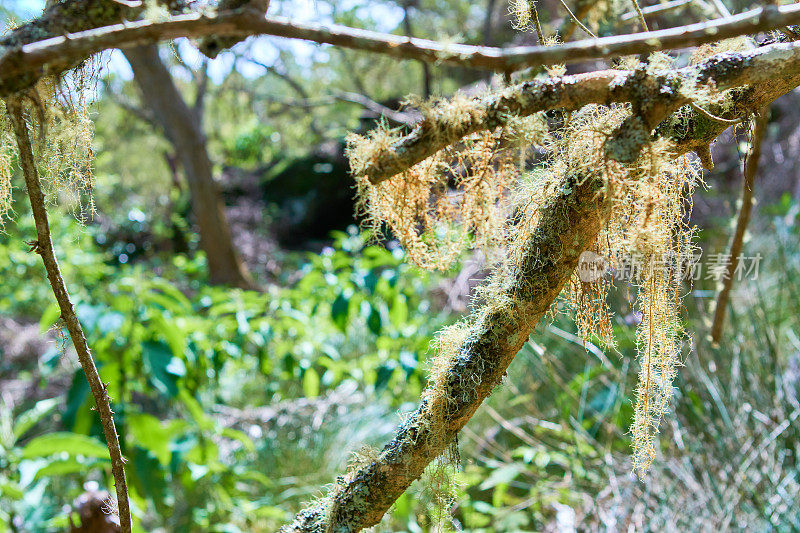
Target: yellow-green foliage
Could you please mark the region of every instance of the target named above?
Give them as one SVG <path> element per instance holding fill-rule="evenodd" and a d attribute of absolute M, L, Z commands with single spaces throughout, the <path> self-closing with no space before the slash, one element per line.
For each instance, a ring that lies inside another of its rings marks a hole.
<path fill-rule="evenodd" d="M 510 265 L 519 264 L 545 204 L 570 177 L 580 180 L 602 179 L 605 224 L 590 250 L 605 258 L 609 269 L 621 269 L 626 261 L 635 260 L 637 268 L 631 272 L 631 280 L 638 289 L 637 306 L 643 317 L 636 333 L 641 368 L 633 428 L 634 466 L 643 472 L 654 458 L 655 434 L 670 399 L 675 368 L 680 362 L 685 337 L 679 318 L 681 266 L 691 247 L 692 230 L 686 224 L 692 189 L 699 180 L 698 167 L 686 157 L 674 158 L 667 140 L 649 142 L 636 162 L 625 165 L 609 159 L 603 147 L 617 127 L 632 114 L 628 104 L 607 106 L 591 105 L 563 118 L 562 124 L 549 133 L 542 115 L 475 135 L 436 154 L 403 173 L 376 185 L 358 177 L 361 205 L 374 229 L 386 224 L 407 249 L 412 260 L 427 268 L 445 268 L 466 245 L 501 247 L 506 250 L 507 262 L 498 266 L 499 274 L 478 293 L 484 308 L 500 305 L 504 292 L 500 286 Z M 611 314 L 606 298 L 613 281 L 609 276 L 583 282 L 576 273 L 565 291 L 573 309 L 579 332 L 584 338 L 595 337 L 613 346 Z M 434 347 L 438 350 L 431 373 L 431 386 L 424 396 L 433 414 L 447 412 L 442 377 L 465 339 L 466 328 L 459 326 L 442 334 Z M 358 164 L 365 165 L 371 152 L 398 139 L 385 128 L 370 137 L 350 140 Z M 523 173 L 520 154 L 534 148 L 545 155 L 546 163 L 532 173 Z M 468 112 L 465 101 L 448 103 L 455 118 Z M 660 53 L 653 56 L 653 68 L 669 67 L 670 57 Z"/>
<path fill-rule="evenodd" d="M 59 199 L 71 207 L 76 214 L 82 215 L 93 212 L 92 194 L 93 181 L 92 168 L 92 140 L 93 126 L 86 107 L 88 76 L 84 71 L 73 71 L 69 80 L 42 79 L 36 86 L 21 97 L 28 117 L 29 133 L 44 189 L 52 199 Z M 7 115 L 4 103 L 0 100 L 0 225 L 11 214 L 12 188 L 11 179 L 16 158 L 16 144 L 10 119 Z"/>

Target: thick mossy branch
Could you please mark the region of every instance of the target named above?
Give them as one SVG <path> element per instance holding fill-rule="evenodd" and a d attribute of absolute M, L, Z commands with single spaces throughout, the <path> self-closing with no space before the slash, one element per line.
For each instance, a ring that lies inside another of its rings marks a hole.
<path fill-rule="evenodd" d="M 32 87 L 42 78 L 49 75 L 57 75 L 79 65 L 92 54 L 74 54 L 64 53 L 54 56 L 46 62 L 40 63 L 32 62 L 25 52 L 34 44 L 49 42 L 53 39 L 134 20 L 140 17 L 144 11 L 143 3 L 125 3 L 112 0 L 71 0 L 55 2 L 50 6 L 37 18 L 14 29 L 0 38 L 0 96 L 5 97 Z M 189 0 L 160 0 L 157 2 L 176 14 L 186 8 Z"/>
<path fill-rule="evenodd" d="M 18 27 L 6 35 L 0 37 L 0 53 L 7 54 L 4 50 L 20 49 L 27 45 L 54 37 L 118 23 L 124 20 L 131 20 L 141 12 L 141 8 L 132 8 L 111 0 L 76 0 L 68 2 L 58 2 L 48 7 L 39 18 Z M 41 77 L 47 73 L 45 69 L 32 72 L 22 72 L 12 77 L 0 76 L 0 95 L 6 96 L 33 86 Z M 59 64 L 58 72 L 77 66 L 85 57 L 66 58 Z M 10 62 L 7 68 L 14 68 L 13 57 Z M 20 63 L 16 67 L 25 67 L 24 63 Z M 22 57 L 18 61 L 25 61 Z"/>
<path fill-rule="evenodd" d="M 386 445 L 376 460 L 349 475 L 329 496 L 298 515 L 294 523 L 285 527 L 284 532 L 332 531 L 341 532 L 357 531 L 378 523 L 386 512 L 411 483 L 421 476 L 428 464 L 441 454 L 483 401 L 500 382 L 509 364 L 559 293 L 576 267 L 580 253 L 594 241 L 601 227 L 602 197 L 602 180 L 588 179 L 577 183 L 574 177 L 566 180 L 544 208 L 536 226 L 518 261 L 513 264 L 499 286 L 497 303 L 479 315 L 469 329 L 465 340 L 416 411 L 402 424 L 393 440 Z"/>
<path fill-rule="evenodd" d="M 443 106 L 440 113 L 435 108 L 429 118 L 417 124 L 411 132 L 383 142 L 372 151 L 358 150 L 353 164 L 355 172 L 365 175 L 374 183 L 378 183 L 403 171 L 470 134 L 502 125 L 515 116 L 525 116 L 548 109 L 576 110 L 590 103 L 607 104 L 618 102 L 632 102 L 639 110 L 647 128 L 654 128 L 657 135 L 673 139 L 683 148 L 693 151 L 699 146 L 708 144 L 730 125 L 715 123 L 694 109 L 687 109 L 680 120 L 668 118 L 672 111 L 707 94 L 737 87 L 752 86 L 747 90 L 729 92 L 726 96 L 727 101 L 714 104 L 723 118 L 734 118 L 760 108 L 759 102 L 772 100 L 796 87 L 800 78 L 800 43 L 778 43 L 743 52 L 727 52 L 713 56 L 700 64 L 673 71 L 653 71 L 643 77 L 640 71 L 609 70 L 531 81 L 508 88 L 499 94 L 476 100 L 468 107 L 462 106 L 460 114 L 455 121 L 450 107 Z"/>
<path fill-rule="evenodd" d="M 376 459 L 340 478 L 328 496 L 302 512 L 282 531 L 297 532 L 357 531 L 376 524 L 408 486 L 421 475 L 428 464 L 440 455 L 503 376 L 508 366 L 537 323 L 570 280 L 581 253 L 595 244 L 611 212 L 609 182 L 572 172 L 565 175 L 538 209 L 539 216 L 507 268 L 496 278 L 498 286 L 492 288 L 492 305 L 485 308 L 469 327 L 464 343 L 436 374 L 418 409 L 400 426 L 395 436 Z M 677 88 L 669 75 L 666 83 L 653 86 L 669 89 L 668 105 L 642 110 L 649 126 L 684 98 L 692 101 L 692 91 L 706 90 L 710 96 L 733 87 L 743 87 L 721 95 L 730 101 L 721 103 L 719 112 L 732 119 L 732 113 L 760 108 L 800 84 L 800 50 L 793 45 L 779 44 L 751 51 L 721 54 L 692 67 L 677 71 L 682 82 Z M 649 428 L 655 412 L 667 402 L 674 366 L 675 338 L 646 330 L 640 339 L 645 345 L 643 366 L 646 379 L 640 394 L 644 400 L 638 422 Z M 509 105 L 524 113 L 528 104 L 532 113 L 541 110 L 543 94 L 531 102 L 512 96 L 523 91 L 520 86 L 506 93 L 476 103 L 477 113 L 469 112 L 461 116 L 463 130 L 497 127 Z M 644 328 L 675 318 L 662 312 L 668 286 L 656 277 L 642 289 L 648 318 Z M 669 120 L 662 130 L 681 138 L 668 149 L 669 158 L 676 158 L 693 149 L 695 140 L 685 131 L 687 115 L 693 121 L 696 113 L 689 107 L 682 108 L 680 120 Z M 597 82 L 603 95 L 611 100 L 614 91 L 632 96 L 634 75 L 631 71 L 597 73 L 585 83 Z M 428 143 L 438 138 L 430 132 L 446 124 L 439 132 L 453 130 L 453 110 L 448 108 L 444 122 L 427 119 L 412 136 L 428 131 Z M 702 142 L 709 142 L 730 125 L 714 121 L 702 131 Z M 645 465 L 649 461 L 651 433 L 644 432 L 639 463 Z M 527 90 L 545 91 L 563 79 L 527 84 Z M 560 104 L 568 103 L 575 87 L 559 89 Z"/>

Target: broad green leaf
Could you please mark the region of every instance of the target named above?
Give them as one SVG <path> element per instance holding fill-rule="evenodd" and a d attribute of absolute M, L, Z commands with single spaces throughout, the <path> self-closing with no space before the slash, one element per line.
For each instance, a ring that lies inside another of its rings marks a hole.
<path fill-rule="evenodd" d="M 23 490 L 15 483 L 9 480 L 0 480 L 0 496 L 10 498 L 15 500 L 19 500 L 23 498 L 24 494 Z"/>
<path fill-rule="evenodd" d="M 185 367 L 182 361 L 173 356 L 171 348 L 166 344 L 162 342 L 147 341 L 142 344 L 142 351 L 143 361 L 153 384 L 160 392 L 171 397 L 175 397 L 178 393 L 177 380 L 185 374 Z"/>
<path fill-rule="evenodd" d="M 195 422 L 200 429 L 206 431 L 214 430 L 214 423 L 204 412 L 198 401 L 185 390 L 181 390 L 179 395 L 180 399 L 184 404 Z"/>
<path fill-rule="evenodd" d="M 127 427 L 136 444 L 152 453 L 158 460 L 164 466 L 168 465 L 171 457 L 171 453 L 169 449 L 169 444 L 171 437 L 176 434 L 170 429 L 163 424 L 156 418 L 147 414 L 137 414 L 128 416 L 127 423 Z"/>
<path fill-rule="evenodd" d="M 392 303 L 390 310 L 390 319 L 393 325 L 398 328 L 404 325 L 408 320 L 408 316 L 409 316 L 407 300 L 406 296 L 402 294 L 397 294 Z"/>
<path fill-rule="evenodd" d="M 197 443 L 185 456 L 186 461 L 198 465 L 209 467 L 216 463 L 219 457 L 219 449 L 216 443 L 211 440 L 206 438 L 198 441 Z"/>
<path fill-rule="evenodd" d="M 382 321 L 381 314 L 377 307 L 371 305 L 369 314 L 367 318 L 367 325 L 369 329 L 372 333 L 376 335 L 380 335 L 382 328 Z"/>
<path fill-rule="evenodd" d="M 251 438 L 245 433 L 241 431 L 230 428 L 226 428 L 221 431 L 221 435 L 224 437 L 235 440 L 241 442 L 245 449 L 249 452 L 254 452 L 256 448 Z"/>
<path fill-rule="evenodd" d="M 71 455 L 82 455 L 88 457 L 102 458 L 109 459 L 109 451 L 105 444 L 94 438 L 84 435 L 67 432 L 57 432 L 33 438 L 22 450 L 22 457 L 28 459 L 39 457 L 46 457 L 55 454 L 65 452 Z"/>
<path fill-rule="evenodd" d="M 304 373 L 302 381 L 302 386 L 305 397 L 315 397 L 319 395 L 320 389 L 320 379 L 318 373 L 312 368 L 308 368 Z"/>
<path fill-rule="evenodd" d="M 39 401 L 32 408 L 18 416 L 14 423 L 13 434 L 15 441 L 19 440 L 24 434 L 40 420 L 55 409 L 59 402 L 58 398 L 52 398 Z"/>
<path fill-rule="evenodd" d="M 76 458 L 72 457 L 48 461 L 46 465 L 39 469 L 35 474 L 34 481 L 46 476 L 56 476 L 82 472 L 86 472 L 92 469 L 97 460 L 93 459 L 89 461 L 80 461 Z"/>
<path fill-rule="evenodd" d="M 333 321 L 340 330 L 344 331 L 346 328 L 348 320 L 349 306 L 349 299 L 341 292 L 334 301 L 331 307 L 331 317 Z"/>
<path fill-rule="evenodd" d="M 479 490 L 486 490 L 502 484 L 507 484 L 515 478 L 523 470 L 524 466 L 514 463 L 512 463 L 493 470 L 489 477 L 479 486 Z"/>
<path fill-rule="evenodd" d="M 39 325 L 40 327 L 40 331 L 44 332 L 48 330 L 56 323 L 59 318 L 61 313 L 60 308 L 57 303 L 51 303 L 45 310 L 40 319 Z"/>

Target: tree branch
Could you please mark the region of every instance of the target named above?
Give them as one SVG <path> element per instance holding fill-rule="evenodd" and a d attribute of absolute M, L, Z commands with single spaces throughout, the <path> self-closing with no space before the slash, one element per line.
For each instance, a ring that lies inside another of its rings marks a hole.
<path fill-rule="evenodd" d="M 355 104 L 379 116 L 384 117 L 399 124 L 410 126 L 419 120 L 420 116 L 418 112 L 397 111 L 378 103 L 364 95 L 358 93 L 341 91 L 334 91 L 331 96 L 338 100 Z"/>
<path fill-rule="evenodd" d="M 714 343 L 720 343 L 723 330 L 725 316 L 734 278 L 739 264 L 746 231 L 750 218 L 753 202 L 753 189 L 761 152 L 761 148 L 768 124 L 769 110 L 764 108 L 760 114 L 753 118 L 754 126 L 749 151 L 745 160 L 741 199 L 735 229 L 730 242 L 727 256 L 729 260 L 726 271 L 719 283 L 718 292 L 711 329 L 711 338 Z"/>
<path fill-rule="evenodd" d="M 635 71 L 607 70 L 526 82 L 476 102 L 462 113 L 464 118 L 454 125 L 446 113 L 432 115 L 416 125 L 413 131 L 373 154 L 363 168 L 357 169 L 375 183 L 388 179 L 470 134 L 503 125 L 513 116 L 527 116 L 537 112 L 552 109 L 576 110 L 589 103 L 604 104 L 633 101 L 647 97 L 653 111 L 659 102 L 668 103 L 670 107 L 687 104 L 691 101 L 680 88 L 712 87 L 719 90 L 773 80 L 753 90 L 781 94 L 795 87 L 800 76 L 800 45 L 793 43 L 779 43 L 749 51 L 715 56 L 700 65 L 691 67 L 655 76 L 646 83 Z M 678 127 L 663 127 L 658 132 L 663 136 L 676 136 L 680 142 L 690 143 L 686 150 L 695 150 L 699 132 L 681 133 Z M 692 126 L 702 125 L 706 134 L 701 140 L 705 146 L 722 131 L 717 127 L 705 127 L 710 120 L 697 120 L 695 111 L 688 123 Z M 643 87 L 654 86 L 645 93 Z"/>
<path fill-rule="evenodd" d="M 247 36 L 231 37 L 226 37 L 213 35 L 203 39 L 199 44 L 198 49 L 210 59 L 214 59 L 223 51 L 243 41 Z M 255 10 L 262 18 L 266 13 L 269 6 L 270 0 L 219 0 L 217 7 L 219 12 L 239 9 L 245 7 Z"/>
<path fill-rule="evenodd" d="M 640 22 L 643 31 L 648 32 L 649 30 L 645 17 L 645 15 L 639 5 L 638 0 L 632 0 L 633 6 L 636 12 Z"/>
<path fill-rule="evenodd" d="M 122 533 L 131 533 L 132 529 L 129 502 L 124 467 L 125 461 L 122 454 L 108 395 L 106 385 L 102 382 L 94 362 L 81 326 L 72 306 L 67 289 L 60 272 L 51 237 L 43 192 L 42 192 L 21 102 L 16 99 L 10 98 L 5 100 L 7 110 L 12 122 L 19 152 L 20 161 L 30 201 L 38 239 L 32 243 L 33 250 L 40 255 L 44 264 L 48 279 L 81 364 L 94 398 L 108 446 L 116 491 L 118 511 Z"/>
<path fill-rule="evenodd" d="M 422 401 L 419 407 L 399 428 L 395 436 L 383 449 L 378 458 L 348 476 L 328 498 L 298 514 L 294 522 L 281 530 L 285 533 L 320 531 L 354 532 L 377 524 L 395 501 L 435 458 L 439 456 L 484 400 L 500 382 L 507 368 L 538 322 L 558 295 L 576 267 L 580 253 L 594 242 L 601 227 L 602 198 L 600 178 L 573 181 L 563 185 L 542 211 L 541 218 L 526 245 L 521 260 L 512 267 L 498 297 L 499 304 L 484 312 L 471 326 L 468 337 L 445 371 L 441 394 Z"/>
<path fill-rule="evenodd" d="M 106 49 L 145 44 L 182 37 L 269 35 L 298 39 L 383 54 L 399 58 L 453 64 L 465 67 L 511 72 L 528 67 L 603 58 L 694 46 L 731 37 L 776 29 L 800 22 L 800 3 L 783 6 L 767 6 L 727 18 L 651 32 L 578 41 L 551 47 L 542 46 L 507 48 L 498 48 L 457 44 L 445 44 L 433 41 L 386 34 L 336 25 L 300 24 L 282 18 L 264 19 L 259 13 L 248 8 L 211 15 L 195 13 L 176 16 L 164 22 L 141 21 L 113 25 L 50 38 L 30 44 L 6 44 L 7 50 L 0 49 L 0 96 L 5 96 L 29 86 L 42 76 L 57 74 L 73 66 L 78 62 Z"/>
<path fill-rule="evenodd" d="M 583 19 L 591 10 L 595 6 L 596 2 L 595 0 L 577 0 L 574 12 L 576 17 L 565 17 L 557 33 L 558 33 L 562 41 L 566 42 L 570 39 L 576 28 L 575 19 Z"/>
<path fill-rule="evenodd" d="M 636 10 L 622 14 L 618 19 L 622 22 L 627 22 L 634 19 L 638 19 L 642 16 L 646 17 L 650 15 L 660 14 L 670 10 L 682 7 L 689 6 L 689 7 L 695 3 L 695 0 L 671 0 L 666 2 L 649 6 Z"/>
<path fill-rule="evenodd" d="M 7 34 L 0 37 L 0 71 L 6 68 L 4 61 L 7 50 L 17 50 L 29 44 L 58 36 L 77 33 L 86 30 L 115 24 L 137 18 L 144 11 L 141 1 L 115 0 L 71 0 L 59 2 L 49 2 L 41 16 L 15 28 Z M 8 76 L 0 76 L 0 96 L 6 96 L 30 87 L 44 75 L 40 67 Z M 64 58 L 63 63 L 55 70 L 48 72 L 54 75 L 76 66 L 88 56 L 79 55 Z M 173 13 L 182 11 L 190 0 L 155 0 Z"/>
<path fill-rule="evenodd" d="M 602 183 L 598 180 L 568 177 L 541 211 L 541 216 L 517 262 L 511 266 L 509 276 L 505 279 L 499 304 L 483 312 L 471 326 L 468 337 L 444 373 L 444 396 L 451 400 L 441 405 L 430 399 L 423 400 L 417 410 L 399 427 L 395 436 L 383 449 L 376 459 L 341 478 L 328 497 L 298 514 L 293 523 L 281 530 L 286 533 L 304 533 L 314 531 L 356 531 L 377 524 L 398 497 L 446 447 L 501 379 L 509 364 L 574 271 L 579 256 L 596 238 L 603 221 Z M 721 86 L 744 80 L 752 74 L 742 75 L 743 69 L 736 66 L 742 58 L 749 67 L 757 63 L 758 51 L 746 54 L 723 54 L 699 67 L 695 76 L 699 81 L 722 80 Z M 737 104 L 762 107 L 800 83 L 800 71 L 789 75 L 776 66 L 767 75 L 780 76 L 768 87 L 757 74 L 753 79 L 755 86 L 743 89 L 741 99 Z M 791 53 L 785 46 L 760 52 L 776 65 L 781 64 Z M 673 145 L 673 157 L 684 155 L 693 145 L 689 142 Z M 729 126 L 713 121 L 709 131 L 718 134 Z M 445 430 L 442 438 L 432 438 L 433 428 Z"/>
<path fill-rule="evenodd" d="M 560 0 L 562 5 L 568 13 L 572 19 L 574 23 L 593 39 L 597 39 L 597 36 L 581 22 L 580 18 L 574 14 L 565 0 Z M 538 23 L 538 16 L 537 21 Z"/>

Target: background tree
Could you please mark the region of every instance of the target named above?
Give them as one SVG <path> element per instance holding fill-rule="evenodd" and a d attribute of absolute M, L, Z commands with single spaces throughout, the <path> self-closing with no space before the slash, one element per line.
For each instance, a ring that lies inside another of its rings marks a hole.
<path fill-rule="evenodd" d="M 254 288 L 253 281 L 237 255 L 219 191 L 213 177 L 213 168 L 208 153 L 202 123 L 204 81 L 198 87 L 198 92 L 192 109 L 187 105 L 159 56 L 157 45 L 126 49 L 125 55 L 134 73 L 134 77 L 142 95 L 142 101 L 163 130 L 173 146 L 183 169 L 190 192 L 192 207 L 199 229 L 201 247 L 206 254 L 211 282 L 247 288 Z"/>

